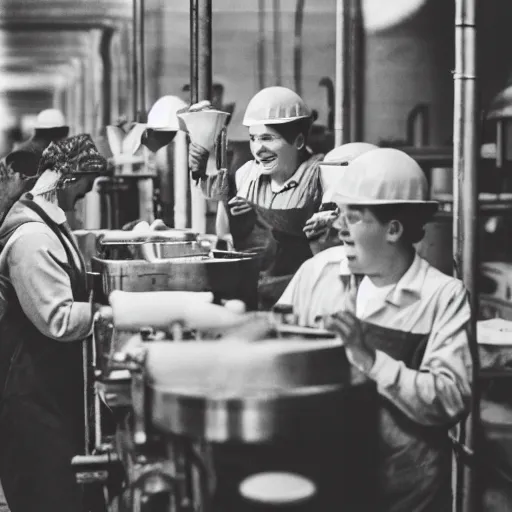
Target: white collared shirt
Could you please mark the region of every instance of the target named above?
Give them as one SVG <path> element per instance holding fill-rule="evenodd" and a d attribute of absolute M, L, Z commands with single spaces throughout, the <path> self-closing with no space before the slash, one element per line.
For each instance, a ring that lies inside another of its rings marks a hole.
<path fill-rule="evenodd" d="M 471 392 L 472 363 L 468 346 L 467 328 L 470 318 L 470 309 L 466 291 L 461 281 L 440 272 L 416 254 L 411 266 L 396 285 L 391 287 L 369 306 L 357 307 L 356 315 L 361 320 L 383 327 L 405 332 L 428 335 L 428 342 L 419 371 L 413 370 L 377 349 L 375 364 L 367 375 L 377 383 L 379 392 L 393 403 L 408 416 L 419 423 L 428 425 L 445 424 L 457 417 L 468 408 Z M 351 283 L 342 247 L 335 247 L 320 253 L 303 264 L 277 303 L 292 305 L 301 325 L 314 326 L 317 315 L 332 314 L 342 309 Z M 357 298 L 360 305 L 365 302 L 359 296 L 361 288 L 366 289 L 366 276 L 361 282 Z"/>

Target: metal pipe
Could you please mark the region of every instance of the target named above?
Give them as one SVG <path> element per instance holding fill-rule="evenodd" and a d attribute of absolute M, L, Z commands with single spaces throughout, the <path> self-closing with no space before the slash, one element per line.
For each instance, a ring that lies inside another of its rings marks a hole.
<path fill-rule="evenodd" d="M 424 147 L 429 145 L 429 106 L 426 104 L 417 104 L 410 112 L 407 118 L 407 136 L 406 134 L 407 145 L 411 147 Z"/>
<path fill-rule="evenodd" d="M 273 0 L 273 48 L 274 58 L 273 62 L 274 66 L 274 85 L 280 86 L 282 82 L 282 68 L 281 63 L 282 55 L 281 32 L 280 19 L 281 21 L 281 13 L 280 0 Z"/>
<path fill-rule="evenodd" d="M 110 122 L 117 122 L 120 115 L 120 90 L 122 70 L 121 33 L 122 28 L 119 28 L 115 31 L 113 31 L 112 38 L 109 48 L 110 75 L 109 79 L 111 84 L 110 95 Z"/>
<path fill-rule="evenodd" d="M 334 143 L 335 147 L 339 146 L 347 141 L 347 137 L 345 123 L 345 116 L 346 112 L 345 103 L 345 56 L 346 52 L 345 45 L 345 21 L 346 17 L 345 6 L 345 0 L 336 0 L 336 42 L 335 83 L 334 106 Z"/>
<path fill-rule="evenodd" d="M 349 17 L 349 28 L 348 32 L 349 38 L 348 49 L 348 64 L 349 66 L 347 76 L 349 97 L 348 106 L 349 112 L 348 116 L 349 120 L 349 141 L 357 141 L 361 139 L 361 72 L 363 68 L 362 63 L 362 47 L 363 25 L 363 18 L 361 0 L 350 0 Z"/>
<path fill-rule="evenodd" d="M 456 0 L 455 25 L 454 117 L 454 151 L 453 160 L 454 170 L 453 240 L 454 258 L 461 277 L 468 291 L 473 314 L 471 319 L 469 337 L 470 348 L 474 364 L 473 373 L 474 388 L 471 414 L 465 425 L 465 444 L 473 451 L 476 443 L 479 421 L 478 370 L 478 348 L 476 340 L 476 315 L 478 300 L 476 283 L 477 269 L 477 230 L 478 224 L 477 157 L 478 153 L 477 128 L 478 119 L 476 85 L 476 0 Z M 465 512 L 480 511 L 478 490 L 476 485 L 475 468 L 465 467 L 461 474 L 461 499 L 456 505 Z"/>
<path fill-rule="evenodd" d="M 198 0 L 197 5 L 197 46 L 196 50 L 197 56 L 197 101 L 207 100 L 211 101 L 212 97 L 212 0 Z M 193 229 L 201 233 L 206 233 L 206 201 L 203 195 L 199 189 L 192 185 L 191 190 L 191 224 Z"/>
<path fill-rule="evenodd" d="M 144 122 L 146 117 L 145 70 L 144 39 L 144 0 L 133 0 L 133 55 L 133 96 L 135 119 L 138 122 Z"/>
<path fill-rule="evenodd" d="M 260 90 L 265 87 L 265 73 L 266 65 L 265 61 L 266 57 L 265 50 L 265 0 L 258 0 L 258 43 L 257 47 L 258 53 L 258 81 Z"/>
<path fill-rule="evenodd" d="M 112 87 L 113 81 L 112 77 L 113 73 L 112 54 L 111 50 L 114 30 L 104 29 L 101 36 L 99 51 L 102 65 L 101 103 L 102 107 L 101 118 L 101 127 L 108 126 L 111 122 L 112 110 Z"/>
<path fill-rule="evenodd" d="M 197 92 L 199 101 L 212 99 L 212 0 L 198 0 L 198 20 L 197 49 L 198 59 Z"/>
<path fill-rule="evenodd" d="M 503 168 L 505 164 L 506 156 L 506 122 L 502 119 L 498 119 L 496 122 L 496 168 L 500 169 L 503 173 Z"/>
<path fill-rule="evenodd" d="M 295 12 L 294 35 L 294 84 L 295 90 L 300 97 L 302 94 L 302 41 L 303 19 L 304 8 L 305 0 L 297 0 Z"/>
<path fill-rule="evenodd" d="M 194 104 L 198 102 L 198 27 L 198 0 L 190 0 L 190 103 Z"/>

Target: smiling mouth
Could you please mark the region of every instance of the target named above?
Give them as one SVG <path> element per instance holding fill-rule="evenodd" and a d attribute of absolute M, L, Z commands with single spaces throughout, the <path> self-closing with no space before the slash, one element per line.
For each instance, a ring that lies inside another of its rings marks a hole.
<path fill-rule="evenodd" d="M 271 163 L 275 160 L 275 157 L 273 156 L 263 157 L 265 158 L 260 157 L 258 158 L 259 162 L 263 165 L 267 165 Z"/>

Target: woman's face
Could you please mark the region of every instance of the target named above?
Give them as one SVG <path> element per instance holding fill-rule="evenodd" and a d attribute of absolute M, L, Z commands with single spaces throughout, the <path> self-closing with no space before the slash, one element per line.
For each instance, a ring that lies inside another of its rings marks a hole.
<path fill-rule="evenodd" d="M 95 180 L 98 176 L 97 174 L 92 174 L 88 175 L 81 175 L 76 179 L 69 183 L 62 189 L 58 191 L 59 202 L 64 210 L 72 210 L 78 200 L 83 199 L 87 193 L 91 191 Z"/>
<path fill-rule="evenodd" d="M 295 170 L 297 166 L 299 151 L 295 143 L 289 143 L 274 129 L 270 126 L 266 125 L 257 125 L 249 127 L 250 144 L 251 152 L 258 163 L 260 163 L 263 174 L 271 175 L 292 169 Z"/>
<path fill-rule="evenodd" d="M 347 206 L 340 209 L 340 214 L 332 226 L 338 230 L 340 239 L 344 245 L 350 271 L 355 274 L 364 274 L 370 276 L 382 275 L 388 265 L 392 247 L 389 238 L 389 231 L 390 223 L 383 224 L 366 208 L 358 208 Z"/>

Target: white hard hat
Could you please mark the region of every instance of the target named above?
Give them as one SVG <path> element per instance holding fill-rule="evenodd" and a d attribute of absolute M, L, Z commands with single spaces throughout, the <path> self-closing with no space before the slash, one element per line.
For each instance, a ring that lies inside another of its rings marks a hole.
<path fill-rule="evenodd" d="M 408 155 L 400 150 L 389 148 L 380 148 L 367 152 L 352 161 L 347 167 L 342 180 L 339 181 L 339 189 L 335 191 L 333 201 L 339 204 L 383 205 L 388 204 L 437 204 L 437 201 L 428 201 L 428 184 L 424 172 L 416 161 Z"/>
<path fill-rule="evenodd" d="M 377 149 L 379 147 L 369 143 L 357 142 L 343 144 L 333 149 L 326 154 L 323 160 L 320 164 L 320 173 L 322 185 L 324 192 L 322 203 L 333 202 L 333 196 L 343 185 L 344 174 L 347 169 L 347 165 L 359 156 L 369 151 Z"/>
<path fill-rule="evenodd" d="M 168 95 L 162 97 L 155 102 L 148 114 L 147 128 L 158 131 L 178 131 L 179 127 L 178 120 L 176 115 L 178 111 L 188 106 L 182 99 L 176 96 Z"/>
<path fill-rule="evenodd" d="M 322 162 L 335 163 L 349 163 L 359 156 L 367 152 L 379 148 L 376 145 L 363 142 L 353 142 L 349 143 L 343 144 L 333 149 L 326 154 Z"/>
<path fill-rule="evenodd" d="M 284 87 L 275 86 L 263 89 L 256 94 L 250 101 L 245 112 L 243 122 L 244 126 L 281 124 L 311 117 L 312 113 L 300 96 L 293 91 Z"/>
<path fill-rule="evenodd" d="M 40 112 L 37 117 L 35 125 L 35 129 L 49 129 L 67 127 L 67 123 L 66 122 L 63 114 L 60 110 L 56 109 L 47 109 Z"/>

